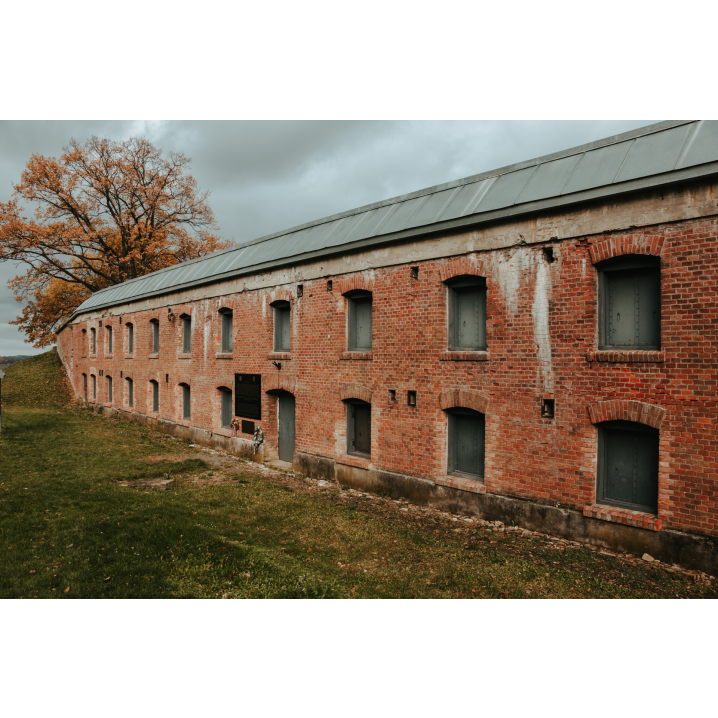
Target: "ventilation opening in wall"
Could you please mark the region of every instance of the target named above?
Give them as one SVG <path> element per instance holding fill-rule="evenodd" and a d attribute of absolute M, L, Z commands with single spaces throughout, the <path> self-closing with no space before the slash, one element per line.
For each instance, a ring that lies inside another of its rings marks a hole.
<path fill-rule="evenodd" d="M 541 404 L 541 418 L 554 419 L 555 417 L 555 399 L 547 399 L 543 398 Z"/>
<path fill-rule="evenodd" d="M 389 401 L 392 402 L 396 402 L 396 390 L 394 389 L 390 389 L 389 392 Z"/>
<path fill-rule="evenodd" d="M 303 284 L 302 286 L 301 284 L 297 286 L 297 296 L 298 298 L 303 296 Z"/>
<path fill-rule="evenodd" d="M 409 390 L 407 394 L 407 402 L 408 406 L 415 407 L 416 407 L 417 403 L 417 392 L 413 390 Z"/>
<path fill-rule="evenodd" d="M 554 256 L 554 251 L 552 247 L 544 247 L 543 250 L 544 257 L 549 264 L 550 264 L 557 260 Z"/>
<path fill-rule="evenodd" d="M 166 374 L 166 383 L 170 382 L 169 381 L 169 376 L 170 375 Z"/>
<path fill-rule="evenodd" d="M 417 278 L 418 280 L 419 272 L 419 268 L 420 267 L 416 266 L 415 267 L 411 267 L 411 278 L 416 280 Z"/>
<path fill-rule="evenodd" d="M 328 280 L 327 283 L 327 290 L 328 292 L 332 292 L 333 288 L 333 284 L 332 280 Z"/>

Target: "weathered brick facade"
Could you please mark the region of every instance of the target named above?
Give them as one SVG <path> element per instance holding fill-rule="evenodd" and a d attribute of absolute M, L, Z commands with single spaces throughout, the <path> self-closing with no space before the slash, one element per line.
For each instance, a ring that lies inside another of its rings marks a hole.
<path fill-rule="evenodd" d="M 423 478 L 456 489 L 518 498 L 575 509 L 587 516 L 655 530 L 661 527 L 718 536 L 718 268 L 718 218 L 712 216 L 650 225 L 628 231 L 565 236 L 435 258 L 410 260 L 383 266 L 379 256 L 372 268 L 305 279 L 301 272 L 290 282 L 190 300 L 174 294 L 79 317 L 61 332 L 58 343 L 79 397 L 82 393 L 82 374 L 97 375 L 98 403 L 107 404 L 106 376 L 114 378 L 114 405 L 127 409 L 126 377 L 134 379 L 134 411 L 229 437 L 230 432 L 220 428 L 220 386 L 233 389 L 235 372 L 262 374 L 262 420 L 267 456 L 277 447 L 276 390 L 285 389 L 296 396 L 296 451 L 357 468 Z M 597 277 L 593 262 L 629 253 L 658 255 L 661 261 L 661 350 L 647 352 L 601 352 L 597 350 Z M 597 422 L 615 419 L 644 423 L 661 431 L 658 517 L 589 508 L 596 500 Z M 447 352 L 447 278 L 470 274 L 487 278 L 487 352 Z M 484 483 L 447 476 L 447 408 L 470 407 L 486 415 L 486 462 Z M 347 352 L 346 292 L 355 289 L 373 291 L 372 351 Z M 371 460 L 346 455 L 346 398 L 371 402 Z M 291 301 L 291 353 L 274 354 L 271 302 L 280 299 Z M 220 307 L 234 310 L 233 354 L 220 354 Z M 181 314 L 192 315 L 192 355 L 182 354 Z M 192 419 L 182 420 L 180 382 L 191 386 Z M 150 322 L 154 317 L 160 324 L 160 354 L 151 354 Z M 540 418 L 541 398 L 556 400 L 555 420 Z M 151 379 L 160 383 L 160 414 L 151 413 Z M 86 338 L 93 327 L 98 330 L 98 355 L 88 355 Z M 106 326 L 113 327 L 115 350 L 110 357 L 106 352 Z M 134 354 L 127 354 L 127 322 L 134 325 Z M 407 391 L 417 391 L 417 406 L 407 405 Z"/>

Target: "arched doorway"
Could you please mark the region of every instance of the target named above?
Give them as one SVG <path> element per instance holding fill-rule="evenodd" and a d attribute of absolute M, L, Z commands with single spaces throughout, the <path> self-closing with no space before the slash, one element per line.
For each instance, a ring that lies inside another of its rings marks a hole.
<path fill-rule="evenodd" d="M 278 454 L 280 460 L 292 463 L 294 458 L 295 446 L 295 396 L 287 391 L 281 391 L 276 393 L 278 394 Z"/>

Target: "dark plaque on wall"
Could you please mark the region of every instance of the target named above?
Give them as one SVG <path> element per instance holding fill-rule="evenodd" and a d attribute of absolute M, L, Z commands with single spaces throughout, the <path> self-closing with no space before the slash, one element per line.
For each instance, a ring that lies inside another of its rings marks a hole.
<path fill-rule="evenodd" d="M 253 435 L 255 431 L 255 422 L 242 419 L 241 426 L 242 433 L 249 434 Z"/>
<path fill-rule="evenodd" d="M 244 417 L 257 420 L 261 419 L 261 374 L 235 374 L 235 416 Z"/>

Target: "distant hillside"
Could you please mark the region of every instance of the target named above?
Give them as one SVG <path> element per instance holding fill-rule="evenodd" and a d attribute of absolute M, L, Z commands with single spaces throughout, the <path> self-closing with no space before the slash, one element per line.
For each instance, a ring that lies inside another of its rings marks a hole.
<path fill-rule="evenodd" d="M 5 377 L 2 381 L 2 395 L 3 409 L 16 405 L 28 407 L 44 407 L 69 403 L 70 399 L 70 393 L 65 381 L 65 372 L 55 347 L 46 353 L 28 357 L 22 361 L 15 362 L 5 370 Z"/>
<path fill-rule="evenodd" d="M 9 365 L 21 360 L 28 358 L 31 355 L 15 355 L 13 356 L 0 356 L 0 365 Z"/>

